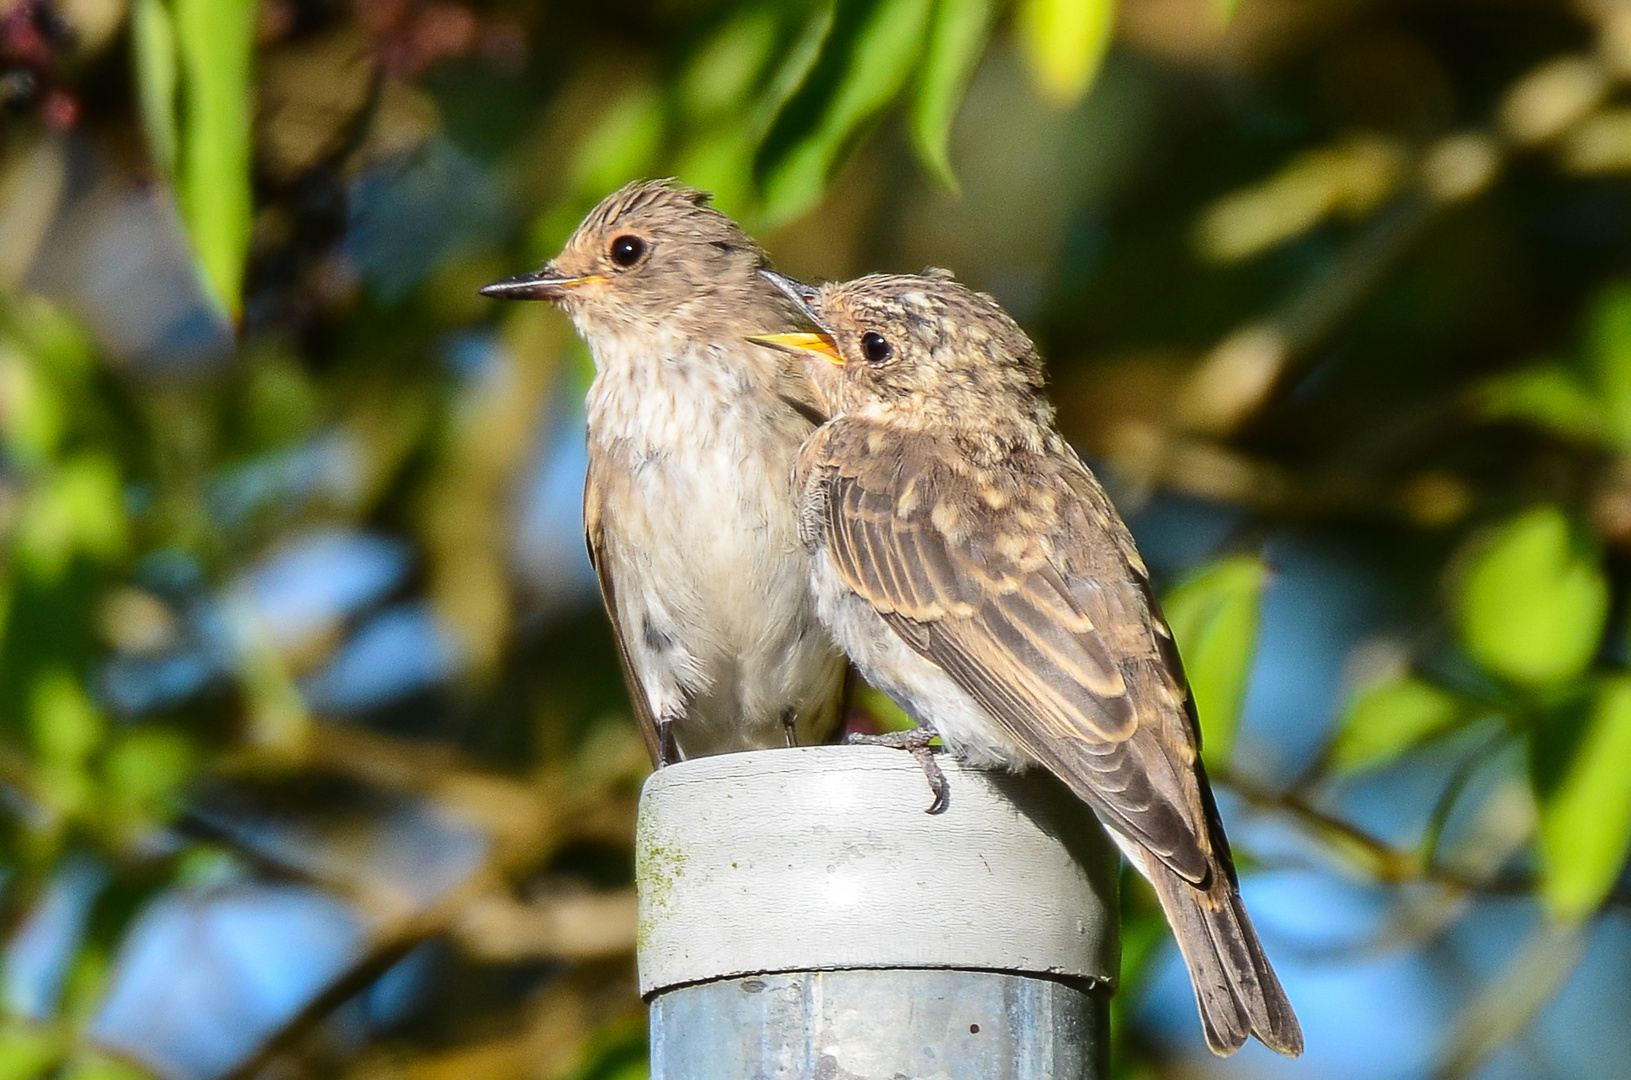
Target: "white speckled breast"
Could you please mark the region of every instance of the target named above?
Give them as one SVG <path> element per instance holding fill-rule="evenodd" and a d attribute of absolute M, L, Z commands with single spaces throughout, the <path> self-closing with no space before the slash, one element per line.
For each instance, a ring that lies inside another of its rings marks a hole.
<path fill-rule="evenodd" d="M 616 585 L 619 620 L 635 673 L 658 719 L 675 720 L 675 741 L 683 757 L 783 744 L 785 716 L 795 721 L 800 742 L 816 742 L 835 723 L 844 663 L 817 620 L 809 590 L 809 555 L 796 540 L 790 465 L 811 424 L 775 393 L 776 379 L 754 377 L 774 369 L 774 355 L 744 341 L 694 345 L 675 337 L 633 339 L 596 340 L 598 374 L 587 399 L 589 454 L 605 487 L 603 554 Z"/>

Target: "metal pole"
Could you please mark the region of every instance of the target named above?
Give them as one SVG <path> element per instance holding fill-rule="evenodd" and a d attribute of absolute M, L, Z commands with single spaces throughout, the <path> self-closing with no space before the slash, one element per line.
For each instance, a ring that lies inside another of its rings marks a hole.
<path fill-rule="evenodd" d="M 1119 964 L 1115 850 L 1088 810 L 1045 775 L 1018 777 L 943 764 L 951 790 L 951 806 L 942 815 L 928 816 L 929 789 L 911 756 L 885 748 L 848 746 L 787 749 L 715 756 L 669 766 L 650 777 L 642 794 L 637 831 L 640 989 L 650 1003 L 652 1080 L 1100 1080 L 1107 1075 L 1108 1000 Z"/>

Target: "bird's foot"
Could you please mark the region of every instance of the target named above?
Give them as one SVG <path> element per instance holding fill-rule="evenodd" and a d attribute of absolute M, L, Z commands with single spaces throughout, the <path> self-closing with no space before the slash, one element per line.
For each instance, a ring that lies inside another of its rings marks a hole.
<path fill-rule="evenodd" d="M 929 748 L 937 735 L 932 729 L 920 725 L 905 729 L 875 734 L 859 732 L 851 732 L 845 735 L 843 741 L 847 745 L 871 745 L 911 751 Z"/>
<path fill-rule="evenodd" d="M 799 746 L 796 726 L 797 715 L 791 708 L 783 712 L 781 719 L 786 746 L 791 748 Z"/>
<path fill-rule="evenodd" d="M 926 813 L 933 815 L 944 812 L 949 805 L 949 786 L 935 758 L 936 748 L 930 745 L 937 733 L 928 728 L 920 726 L 909 729 L 878 734 L 851 733 L 844 738 L 845 745 L 872 745 L 904 750 L 910 753 L 923 771 L 934 798 Z"/>

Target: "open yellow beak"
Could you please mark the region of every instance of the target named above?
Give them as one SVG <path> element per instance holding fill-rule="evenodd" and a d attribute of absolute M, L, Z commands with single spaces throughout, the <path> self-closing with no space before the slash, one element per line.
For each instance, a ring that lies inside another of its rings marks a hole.
<path fill-rule="evenodd" d="M 836 365 L 843 366 L 845 361 L 838 351 L 833 338 L 826 334 L 798 332 L 751 336 L 747 340 L 786 352 L 815 354 Z"/>

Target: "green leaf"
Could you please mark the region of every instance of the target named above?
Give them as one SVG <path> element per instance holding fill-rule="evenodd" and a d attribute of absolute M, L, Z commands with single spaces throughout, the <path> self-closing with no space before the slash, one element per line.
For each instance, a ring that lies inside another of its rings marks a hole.
<path fill-rule="evenodd" d="M 1617 675 L 1603 682 L 1596 695 L 1589 716 L 1563 757 L 1566 764 L 1556 776 L 1547 776 L 1544 769 L 1537 769 L 1536 784 L 1540 808 L 1540 851 L 1542 870 L 1542 896 L 1555 917 L 1568 923 L 1584 918 L 1598 907 L 1617 879 L 1631 849 L 1631 705 L 1631 676 Z M 1538 731 L 1536 740 L 1557 738 L 1556 729 Z"/>
<path fill-rule="evenodd" d="M 752 107 L 744 118 L 748 128 L 760 140 L 767 134 L 786 104 L 804 84 L 822 52 L 833 26 L 835 14 L 833 3 L 819 4 L 801 20 L 784 24 L 777 50 L 779 62 L 774 67 L 762 90 L 756 94 Z"/>
<path fill-rule="evenodd" d="M 151 1080 L 151 1077 L 133 1064 L 112 1057 L 99 1054 L 85 1054 L 63 1072 L 61 1080 Z"/>
<path fill-rule="evenodd" d="M 779 112 L 760 148 L 755 167 L 767 225 L 794 218 L 818 201 L 834 173 L 867 124 L 895 99 L 915 67 L 923 47 L 932 0 L 837 0 L 830 29 L 809 74 Z"/>
<path fill-rule="evenodd" d="M 61 1060 L 61 1049 L 57 1040 L 45 1032 L 19 1027 L 0 1032 L 0 1080 L 37 1080 Z"/>
<path fill-rule="evenodd" d="M 677 81 L 675 89 L 677 103 L 682 113 L 692 120 L 708 120 L 741 109 L 758 81 L 777 45 L 778 20 L 774 12 L 766 8 L 749 8 L 726 22 L 690 60 Z"/>
<path fill-rule="evenodd" d="M 1470 563 L 1459 596 L 1459 628 L 1464 645 L 1475 660 L 1494 675 L 1519 684 L 1538 687 L 1559 684 L 1583 672 L 1595 654 L 1608 610 L 1609 588 L 1593 545 L 1573 527 L 1563 511 L 1550 506 L 1534 509 L 1506 523 L 1478 549 Z"/>
<path fill-rule="evenodd" d="M 1213 4 L 1220 21 L 1227 26 L 1232 20 L 1242 0 L 1213 0 Z"/>
<path fill-rule="evenodd" d="M 1608 427 L 1617 446 L 1631 449 L 1631 283 L 1622 282 L 1609 287 L 1597 300 L 1594 306 L 1588 344 L 1589 355 L 1601 394 Z"/>
<path fill-rule="evenodd" d="M 257 5 L 255 0 L 174 0 L 175 37 L 182 75 L 182 116 L 178 180 L 181 209 L 208 292 L 230 318 L 236 320 L 241 308 L 241 284 L 253 225 L 251 180 L 252 62 Z"/>
<path fill-rule="evenodd" d="M 1116 9 L 1114 0 L 1020 0 L 1016 15 L 1019 45 L 1043 97 L 1059 105 L 1072 105 L 1081 99 L 1093 85 L 1111 40 Z"/>
<path fill-rule="evenodd" d="M 166 176 L 172 176 L 176 165 L 178 64 L 174 22 L 164 0 L 135 0 L 131 12 L 131 37 L 138 95 L 145 132 L 154 165 Z"/>
<path fill-rule="evenodd" d="M 247 448 L 257 451 L 290 445 L 311 433 L 321 421 L 324 407 L 321 390 L 297 358 L 278 351 L 266 351 L 257 355 L 249 368 L 243 390 L 236 436 Z"/>
<path fill-rule="evenodd" d="M 569 174 L 574 192 L 596 201 L 625 183 L 642 177 L 655 159 L 662 142 L 664 127 L 664 106 L 660 97 L 650 85 L 640 84 L 631 88 L 602 114 L 593 131 L 582 140 L 573 158 Z"/>
<path fill-rule="evenodd" d="M 732 126 L 719 128 L 690 140 L 676 163 L 675 173 L 683 182 L 712 194 L 712 205 L 739 220 L 752 215 L 757 201 L 752 180 L 752 162 L 757 143 L 741 128 Z"/>
<path fill-rule="evenodd" d="M 89 391 L 96 364 L 92 347 L 75 323 L 50 304 L 37 297 L 14 296 L 0 302 L 0 440 L 18 463 L 32 470 L 59 455 L 75 421 L 83 411 L 81 401 Z"/>
<path fill-rule="evenodd" d="M 110 746 L 102 762 L 103 786 L 103 811 L 113 833 L 129 835 L 164 820 L 191 775 L 196 757 L 192 744 L 180 733 L 157 728 L 141 728 L 121 735 Z"/>
<path fill-rule="evenodd" d="M 916 722 L 890 697 L 882 691 L 868 684 L 862 683 L 857 688 L 855 704 L 871 714 L 883 731 L 898 731 L 909 730 L 917 726 Z"/>
<path fill-rule="evenodd" d="M 54 380 L 48 379 L 36 364 L 10 341 L 0 339 L 0 436 L 7 450 L 20 463 L 29 467 L 37 466 L 50 459 L 59 450 L 67 429 L 69 409 Z"/>
<path fill-rule="evenodd" d="M 998 5 L 992 0 L 936 0 L 929 30 L 920 79 L 912 107 L 911 124 L 915 148 L 924 167 L 947 190 L 956 191 L 958 186 L 949 158 L 949 139 L 953 120 L 986 47 Z"/>
<path fill-rule="evenodd" d="M 53 667 L 40 672 L 30 689 L 29 724 L 34 746 L 40 765 L 35 778 L 40 794 L 48 805 L 64 816 L 76 814 L 92 801 L 94 790 L 86 768 L 87 760 L 104 739 L 105 722 L 75 676 L 63 667 Z"/>
<path fill-rule="evenodd" d="M 88 937 L 82 941 L 63 982 L 58 1010 L 59 1021 L 72 1025 L 72 1030 L 83 1030 L 90 1025 L 105 995 L 114 966 L 106 944 L 98 940 L 100 927 L 93 927 Z M 70 1060 L 63 1071 L 62 1080 L 70 1076 L 83 1078 L 82 1068 L 100 1055 L 76 1055 L 77 1060 Z M 127 1065 L 123 1080 L 148 1080 L 144 1075 Z M 93 1076 L 99 1075 L 105 1080 L 114 1080 L 118 1074 L 110 1075 L 99 1069 Z"/>
<path fill-rule="evenodd" d="M 1470 714 L 1462 701 L 1444 690 L 1415 676 L 1369 688 L 1356 698 L 1341 722 L 1330 755 L 1332 767 L 1339 773 L 1350 773 L 1379 767 L 1395 760 L 1408 750 L 1452 727 Z"/>
<path fill-rule="evenodd" d="M 623 184 L 648 174 L 662 145 L 665 127 L 663 101 L 651 86 L 641 83 L 628 89 L 600 115 L 592 130 L 579 143 L 567 172 L 570 197 L 550 208 L 533 223 L 529 244 L 534 261 L 540 263 L 557 255 L 587 209 Z"/>
<path fill-rule="evenodd" d="M 1163 605 L 1186 671 L 1200 721 L 1205 759 L 1212 764 L 1226 763 L 1232 751 L 1256 645 L 1261 594 L 1267 570 L 1258 558 L 1238 555 L 1219 562 L 1177 587 L 1166 598 Z"/>
<path fill-rule="evenodd" d="M 100 714 L 77 678 L 64 668 L 53 667 L 39 673 L 31 688 L 29 717 L 35 750 L 41 760 L 50 764 L 81 765 L 102 740 L 104 725 Z"/>
<path fill-rule="evenodd" d="M 591 1034 L 584 1045 L 578 1066 L 564 1076 L 561 1080 L 644 1080 L 649 1076 L 647 1027 L 641 1020 L 616 1019 Z"/>
<path fill-rule="evenodd" d="M 8 335 L 14 335 L 22 348 L 51 377 L 67 386 L 84 387 L 89 384 L 97 368 L 96 350 L 83 328 L 60 308 L 37 296 L 12 296 L 0 308 L 0 324 Z"/>
<path fill-rule="evenodd" d="M 1485 419 L 1522 421 L 1566 438 L 1594 444 L 1610 442 L 1610 422 L 1603 407 L 1569 370 L 1557 364 L 1546 364 L 1495 377 L 1483 383 L 1474 393 L 1475 408 Z"/>
<path fill-rule="evenodd" d="M 87 452 L 59 466 L 32 492 L 17 528 L 16 544 L 21 563 L 38 579 L 49 583 L 59 580 L 76 555 L 84 554 L 105 563 L 120 557 L 126 548 L 128 526 L 117 464 L 112 457 Z"/>

